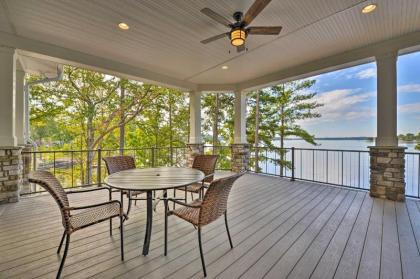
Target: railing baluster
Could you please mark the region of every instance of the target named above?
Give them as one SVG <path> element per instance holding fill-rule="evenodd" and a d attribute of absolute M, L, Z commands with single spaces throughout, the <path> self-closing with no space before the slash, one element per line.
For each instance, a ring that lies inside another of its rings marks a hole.
<path fill-rule="evenodd" d="M 56 173 L 56 153 L 54 150 L 53 155 L 53 172 L 55 176 Z"/>
<path fill-rule="evenodd" d="M 292 147 L 292 166 L 291 173 L 292 171 L 291 177 L 292 175 L 291 180 L 291 181 L 295 181 L 295 149 L 296 148 Z"/>
<path fill-rule="evenodd" d="M 360 152 L 358 152 L 358 188 L 360 188 L 360 174 L 361 170 L 360 167 L 361 169 L 360 160 Z"/>
<path fill-rule="evenodd" d="M 341 183 L 343 186 L 344 180 L 343 182 L 344 176 L 344 168 L 343 153 L 345 152 L 341 151 Z"/>
<path fill-rule="evenodd" d="M 71 151 L 71 187 L 74 187 L 74 153 L 75 152 Z"/>
<path fill-rule="evenodd" d="M 312 153 L 312 172 L 313 176 L 312 177 L 312 181 L 315 181 L 315 151 L 313 148 Z"/>
<path fill-rule="evenodd" d="M 102 157 L 102 153 L 101 148 L 98 148 L 97 153 L 97 183 L 100 187 L 101 186 L 102 178 L 101 165 Z M 121 151 L 123 151 L 122 153 L 124 154 L 124 150 Z"/>

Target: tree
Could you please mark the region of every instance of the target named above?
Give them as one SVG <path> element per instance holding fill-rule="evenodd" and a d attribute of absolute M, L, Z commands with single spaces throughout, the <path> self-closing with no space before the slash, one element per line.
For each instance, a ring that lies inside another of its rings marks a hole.
<path fill-rule="evenodd" d="M 218 167 L 225 169 L 230 169 L 230 159 L 229 161 L 230 148 L 225 148 L 222 146 L 230 145 L 233 141 L 233 129 L 234 99 L 234 95 L 231 93 L 207 93 L 203 95 L 201 104 L 205 116 L 203 120 L 203 135 L 204 143 L 207 144 L 213 145 L 212 153 L 221 155 L 218 161 Z M 216 147 L 221 145 L 222 147 Z"/>
<path fill-rule="evenodd" d="M 280 159 L 271 159 L 280 166 L 280 175 L 284 175 L 284 167 L 290 168 L 292 163 L 285 159 L 284 140 L 289 137 L 293 137 L 302 139 L 311 144 L 315 145 L 314 135 L 310 134 L 299 125 L 298 122 L 306 119 L 317 118 L 322 116 L 315 110 L 323 105 L 312 99 L 316 96 L 316 93 L 306 91 L 313 86 L 315 82 L 314 80 L 304 80 L 300 81 L 290 82 L 265 89 L 256 94 L 251 95 L 251 98 L 256 100 L 257 95 L 259 101 L 251 111 L 250 115 L 255 117 L 259 121 L 253 120 L 254 130 L 258 131 L 258 137 L 251 131 L 248 132 L 248 140 L 252 135 L 254 138 L 254 143 L 258 146 L 259 142 L 255 142 L 255 139 L 261 140 L 264 145 L 278 154 Z M 274 139 L 278 137 L 280 149 L 276 149 L 277 145 Z M 256 117 L 257 107 L 261 117 Z M 254 129 L 257 122 L 258 128 Z"/>
<path fill-rule="evenodd" d="M 38 100 L 38 106 L 34 105 L 34 112 L 37 117 L 44 115 L 53 115 L 60 116 L 66 125 L 77 127 L 74 137 L 82 136 L 84 140 L 84 147 L 88 149 L 86 163 L 86 183 L 92 183 L 92 164 L 94 156 L 93 150 L 100 147 L 105 138 L 118 128 L 125 125 L 135 119 L 155 97 L 156 93 L 155 87 L 151 85 L 144 85 L 138 82 L 123 79 L 83 69 L 71 67 L 64 67 L 64 80 L 43 85 L 38 88 L 38 93 L 43 93 L 44 97 L 39 94 L 32 100 Z M 121 88 L 124 93 L 124 98 L 121 98 Z"/>

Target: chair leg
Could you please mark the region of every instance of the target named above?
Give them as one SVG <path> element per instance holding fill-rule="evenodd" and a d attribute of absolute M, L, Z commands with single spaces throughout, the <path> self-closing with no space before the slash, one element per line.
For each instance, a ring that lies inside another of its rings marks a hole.
<path fill-rule="evenodd" d="M 202 228 L 198 227 L 198 235 L 199 247 L 201 259 L 202 265 L 204 276 L 205 277 L 207 276 L 205 264 L 203 252 L 202 246 L 201 235 L 201 229 Z"/>
<path fill-rule="evenodd" d="M 66 236 L 66 231 L 64 231 L 60 242 L 59 246 L 57 250 L 57 254 L 59 254 L 61 250 L 62 245 Z"/>
<path fill-rule="evenodd" d="M 193 193 L 191 192 L 190 191 L 191 195 L 191 199 L 193 202 L 194 198 Z"/>
<path fill-rule="evenodd" d="M 227 212 L 226 210 L 224 214 L 225 220 L 225 224 L 228 237 L 231 249 L 233 249 L 233 246 L 231 238 L 229 229 L 228 225 L 227 216 Z"/>
<path fill-rule="evenodd" d="M 164 231 L 164 256 L 168 255 L 167 254 L 167 243 L 168 225 L 168 206 L 167 193 L 165 190 L 164 195 Z"/>
<path fill-rule="evenodd" d="M 111 217 L 109 221 L 110 225 L 110 236 L 112 236 L 112 232 L 113 228 L 112 218 Z M 112 198 L 112 191 L 110 188 L 109 193 L 109 199 L 111 202 Z"/>
<path fill-rule="evenodd" d="M 129 214 L 131 209 L 132 201 L 131 196 L 128 197 L 128 203 L 127 216 L 127 218 Z"/>
<path fill-rule="evenodd" d="M 123 220 L 123 215 L 121 214 L 119 218 L 120 218 L 120 238 L 121 254 L 121 260 L 124 261 L 124 237 Z"/>
<path fill-rule="evenodd" d="M 173 194 L 173 198 L 176 199 L 176 190 L 174 187 Z M 175 210 L 176 203 L 174 201 L 173 204 L 173 210 Z"/>
<path fill-rule="evenodd" d="M 185 193 L 184 202 L 187 203 L 187 187 L 185 187 L 184 192 Z"/>
<path fill-rule="evenodd" d="M 59 279 L 64 266 L 68 251 L 70 242 L 70 235 L 67 234 L 66 236 L 66 240 L 65 249 L 63 255 L 58 272 L 56 278 Z"/>

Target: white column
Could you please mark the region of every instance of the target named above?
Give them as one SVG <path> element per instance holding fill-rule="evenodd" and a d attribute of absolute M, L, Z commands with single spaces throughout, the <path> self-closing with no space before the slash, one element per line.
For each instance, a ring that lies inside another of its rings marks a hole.
<path fill-rule="evenodd" d="M 239 91 L 235 91 L 234 115 L 234 143 L 236 144 L 240 144 L 247 143 L 246 136 L 246 93 L 238 90 Z"/>
<path fill-rule="evenodd" d="M 15 80 L 16 68 L 15 49 L 6 47 L 0 47 L 0 101 L 0 146 L 17 146 L 17 140 L 15 134 Z"/>
<path fill-rule="evenodd" d="M 22 145 L 26 144 L 25 135 L 26 110 L 25 99 L 24 88 L 24 84 L 25 72 L 20 69 L 16 69 L 16 82 L 15 113 L 16 129 L 15 131 L 18 145 Z"/>
<path fill-rule="evenodd" d="M 376 56 L 377 70 L 377 131 L 376 146 L 398 146 L 397 129 L 397 71 L 396 64 L 398 56 L 397 50 Z"/>
<path fill-rule="evenodd" d="M 201 144 L 202 142 L 201 131 L 201 92 L 199 91 L 193 91 L 189 93 L 190 101 L 190 130 L 189 143 L 192 144 Z"/>

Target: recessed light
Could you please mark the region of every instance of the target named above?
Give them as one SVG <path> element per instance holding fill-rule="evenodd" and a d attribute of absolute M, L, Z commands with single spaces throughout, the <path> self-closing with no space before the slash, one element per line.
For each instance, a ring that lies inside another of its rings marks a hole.
<path fill-rule="evenodd" d="M 377 5 L 375 4 L 371 4 L 364 6 L 362 10 L 362 13 L 366 14 L 369 13 L 373 12 L 376 9 Z"/>
<path fill-rule="evenodd" d="M 229 67 L 226 65 L 225 65 L 221 67 L 223 70 L 227 70 Z"/>
<path fill-rule="evenodd" d="M 130 28 L 128 24 L 123 22 L 122 22 L 118 24 L 118 27 L 123 30 L 128 30 Z"/>

